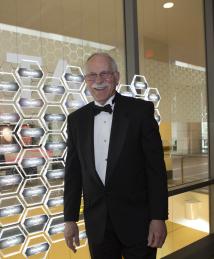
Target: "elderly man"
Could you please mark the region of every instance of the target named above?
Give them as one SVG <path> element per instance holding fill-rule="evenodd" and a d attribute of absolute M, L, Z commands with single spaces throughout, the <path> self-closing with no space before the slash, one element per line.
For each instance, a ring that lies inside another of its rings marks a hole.
<path fill-rule="evenodd" d="M 151 259 L 156 258 L 157 247 L 162 247 L 166 237 L 166 230 L 165 221 L 168 215 L 168 203 L 166 173 L 163 155 L 163 150 L 158 127 L 154 117 L 154 108 L 152 103 L 141 100 L 123 96 L 116 92 L 116 87 L 119 81 L 119 74 L 116 63 L 111 56 L 106 53 L 95 53 L 88 58 L 85 67 L 85 81 L 94 101 L 69 115 L 67 128 L 68 132 L 68 149 L 65 173 L 64 210 L 65 226 L 65 239 L 69 248 L 76 252 L 76 248 L 79 244 L 78 229 L 77 222 L 79 218 L 79 211 L 82 192 L 84 201 L 84 216 L 90 251 L 91 259 L 121 259 L 122 255 L 126 259 Z"/>

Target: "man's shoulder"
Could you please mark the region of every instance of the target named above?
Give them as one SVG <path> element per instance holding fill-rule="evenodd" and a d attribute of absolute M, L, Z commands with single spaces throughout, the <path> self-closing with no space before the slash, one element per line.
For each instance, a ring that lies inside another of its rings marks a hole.
<path fill-rule="evenodd" d="M 89 110 L 91 105 L 91 103 L 89 103 L 76 110 L 68 115 L 68 119 L 73 119 L 71 120 L 75 119 L 73 120 L 80 118 L 86 114 Z"/>
<path fill-rule="evenodd" d="M 131 109 L 133 107 L 135 109 L 143 109 L 141 108 L 147 109 L 151 109 L 153 107 L 153 103 L 150 101 L 144 100 L 140 98 L 132 97 L 122 96 L 121 94 L 121 100 L 125 103 L 127 104 L 125 105 Z"/>

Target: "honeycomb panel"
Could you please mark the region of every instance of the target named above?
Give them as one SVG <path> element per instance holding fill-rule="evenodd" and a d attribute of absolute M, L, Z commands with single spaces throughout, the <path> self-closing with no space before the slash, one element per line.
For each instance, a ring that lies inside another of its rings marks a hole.
<path fill-rule="evenodd" d="M 63 208 L 63 188 L 59 189 L 50 190 L 46 198 L 45 203 L 44 203 L 46 208 L 50 215 L 55 215 L 61 213 Z"/>
<path fill-rule="evenodd" d="M 20 253 L 23 247 L 24 243 L 26 239 L 26 236 L 22 229 L 18 226 L 15 226 L 11 227 L 7 227 L 3 229 L 2 230 L 0 233 L 0 256 L 5 257 L 11 258 L 11 257 Z"/>
<path fill-rule="evenodd" d="M 15 77 L 12 73 L 0 72 L 0 101 L 14 101 L 16 97 L 19 92 L 20 87 L 18 82 Z"/>
<path fill-rule="evenodd" d="M 64 216 L 62 215 L 58 216 L 55 216 L 51 218 L 46 229 L 46 233 L 49 237 L 51 239 L 52 243 L 55 243 L 64 240 Z"/>
<path fill-rule="evenodd" d="M 9 130 L 14 131 L 15 131 L 21 119 L 21 115 L 19 111 L 17 109 L 15 105 L 11 103 L 5 104 L 1 103 L 0 106 L 0 132 L 2 132 L 6 126 Z"/>
<path fill-rule="evenodd" d="M 34 256 L 38 256 L 36 258 L 41 258 L 43 259 L 47 257 L 49 249 L 50 249 L 50 244 L 47 238 L 44 234 L 40 234 L 40 235 L 33 236 L 28 238 L 22 252 L 24 258 L 35 258 Z"/>
<path fill-rule="evenodd" d="M 43 140 L 46 131 L 41 122 L 39 119 L 24 119 L 20 125 L 17 133 L 19 137 L 20 141 L 21 144 L 25 147 L 31 147 L 40 146 Z"/>
<path fill-rule="evenodd" d="M 64 111 L 60 105 L 48 105 L 44 111 L 42 118 L 43 123 L 48 131 L 62 131 L 62 129 L 65 124 L 66 120 L 66 116 Z"/>
<path fill-rule="evenodd" d="M 121 85 L 123 84 L 119 85 L 118 90 L 119 93 L 124 96 L 131 97 L 135 97 L 136 93 L 134 89 L 129 85 Z"/>
<path fill-rule="evenodd" d="M 1 133 L 0 134 L 1 143 L 0 146 L 0 164 L 13 164 L 17 162 L 19 156 L 20 156 L 22 149 L 21 145 L 19 143 L 15 134 L 8 130 L 9 131 L 5 131 L 5 126 Z"/>
<path fill-rule="evenodd" d="M 24 179 L 17 166 L 4 166 L 0 167 L 0 188 L 2 197 L 4 195 L 17 194 L 17 193 L 19 190 Z"/>
<path fill-rule="evenodd" d="M 19 223 L 25 208 L 22 202 L 18 196 L 10 196 L 12 197 L 3 198 L 1 199 L 0 208 L 0 225 L 1 227 Z"/>
<path fill-rule="evenodd" d="M 62 79 L 68 90 L 76 91 L 80 91 L 82 88 L 84 84 L 84 76 L 81 68 L 77 66 L 67 66 L 62 76 Z"/>
<path fill-rule="evenodd" d="M 48 133 L 44 142 L 43 147 L 46 153 L 48 158 L 51 159 L 58 159 L 63 158 L 64 155 L 66 151 L 66 142 L 64 137 L 62 133 Z"/>
<path fill-rule="evenodd" d="M 58 187 L 63 186 L 64 183 L 65 165 L 63 161 L 52 161 L 50 162 L 49 162 L 45 170 L 44 171 L 43 175 L 45 179 L 45 181 L 48 185 L 49 188 L 54 187 Z"/>
<path fill-rule="evenodd" d="M 22 198 L 27 207 L 32 206 L 39 205 L 43 203 L 48 189 L 47 188 L 44 182 L 41 178 L 33 178 L 31 179 L 26 179 L 20 191 L 20 195 Z"/>
<path fill-rule="evenodd" d="M 135 93 L 135 95 L 137 95 L 141 97 L 144 97 L 146 93 L 146 92 L 149 87 L 148 83 L 145 77 L 141 75 L 135 75 L 132 80 L 131 85 L 130 85 Z"/>
<path fill-rule="evenodd" d="M 78 93 L 68 93 L 66 96 L 66 97 L 63 103 L 63 106 L 67 114 L 67 115 L 71 113 L 85 105 L 87 103 L 85 99 L 83 98 L 82 94 Z"/>
<path fill-rule="evenodd" d="M 42 85 L 41 86 L 41 92 L 43 95 L 47 103 L 51 103 L 55 104 L 57 103 L 61 103 L 65 93 L 66 93 L 66 90 L 64 85 L 61 79 L 56 77 L 46 77 Z"/>
<path fill-rule="evenodd" d="M 33 61 L 29 60 L 21 60 L 21 65 L 20 63 L 15 72 L 15 73 L 19 81 L 23 87 L 33 87 L 37 88 L 39 85 L 44 75 L 44 74 L 41 67 L 38 62 Z"/>
<path fill-rule="evenodd" d="M 42 96 L 38 90 L 25 89 L 21 89 L 21 92 L 19 97 L 17 100 L 16 104 L 19 109 L 21 113 L 24 118 L 32 118 L 39 117 L 43 108 L 44 108 L 44 104 L 45 104 L 43 99 Z"/>
<path fill-rule="evenodd" d="M 25 213 L 21 222 L 21 224 L 23 228 L 27 233 L 29 235 L 33 235 L 39 232 L 43 232 L 44 231 L 49 220 L 49 217 L 46 212 L 42 206 L 36 207 L 38 206 L 34 206 L 33 208 L 26 209 Z"/>

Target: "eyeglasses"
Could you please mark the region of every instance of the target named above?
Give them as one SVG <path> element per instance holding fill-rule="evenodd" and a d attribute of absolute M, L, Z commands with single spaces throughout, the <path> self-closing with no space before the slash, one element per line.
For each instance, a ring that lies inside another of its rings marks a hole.
<path fill-rule="evenodd" d="M 104 80 L 110 79 L 114 73 L 115 72 L 107 71 L 102 71 L 102 72 L 98 74 L 96 73 L 90 73 L 85 75 L 85 80 L 90 81 L 95 81 L 98 76 Z"/>

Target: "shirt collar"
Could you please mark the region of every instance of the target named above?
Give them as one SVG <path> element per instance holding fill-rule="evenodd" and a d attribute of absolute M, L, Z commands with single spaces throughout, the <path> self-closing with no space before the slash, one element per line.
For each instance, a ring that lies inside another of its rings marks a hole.
<path fill-rule="evenodd" d="M 104 106 L 108 104 L 110 104 L 112 107 L 112 100 L 114 99 L 115 95 L 115 94 L 109 98 L 104 105 L 102 105 L 96 101 L 94 101 L 95 105 L 100 106 Z"/>

